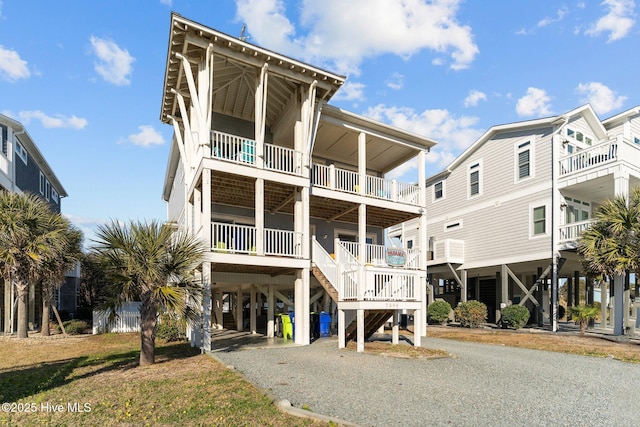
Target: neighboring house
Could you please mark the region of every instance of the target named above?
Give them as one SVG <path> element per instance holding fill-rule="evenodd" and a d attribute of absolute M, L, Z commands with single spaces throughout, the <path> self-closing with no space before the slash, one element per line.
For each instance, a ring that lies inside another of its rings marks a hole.
<path fill-rule="evenodd" d="M 427 179 L 428 270 L 434 296 L 446 299 L 454 306 L 461 301 L 476 299 L 487 304 L 490 322 L 499 320 L 500 308 L 511 303 L 528 306 L 539 324 L 553 322 L 550 312 L 553 279 L 562 286 L 568 306 L 593 302 L 593 281 L 585 279 L 585 273 L 575 250 L 581 233 L 590 224 L 593 212 L 605 199 L 628 194 L 631 188 L 640 184 L 640 113 L 637 107 L 602 122 L 588 104 L 561 115 L 492 127 L 443 171 Z M 420 241 L 416 220 L 388 229 L 389 238 L 399 238 L 408 249 Z M 624 311 L 617 309 L 611 319 L 620 319 Z M 626 292 L 624 313 L 628 313 L 628 290 Z"/>
<path fill-rule="evenodd" d="M 416 315 L 416 344 L 426 329 L 426 257 L 419 257 L 419 248 L 405 252 L 384 246 L 384 229 L 412 218 L 427 221 L 423 208 L 425 189 L 425 155 L 436 142 L 326 104 L 344 83 L 344 77 L 259 47 L 173 14 L 171 24 L 160 120 L 173 126 L 174 132 L 163 191 L 169 221 L 201 238 L 209 249 L 201 271 L 205 288 L 203 325 L 191 325 L 191 342 L 209 350 L 210 329 L 229 328 L 263 333 L 272 338 L 276 332 L 277 314 L 294 311 L 294 342 L 308 345 L 316 322 L 313 311 L 332 312 L 342 347 L 349 337 L 358 337 L 359 351 L 364 350 L 364 338 L 395 314 L 394 337 L 397 341 L 397 320 L 402 309 Z M 387 173 L 417 157 L 421 184 L 408 184 L 385 178 Z"/>
<path fill-rule="evenodd" d="M 53 211 L 59 213 L 61 209 L 61 200 L 68 195 L 64 188 L 22 124 L 0 113 L 0 191 L 5 191 L 21 193 L 29 192 L 40 196 L 47 201 Z M 10 286 L 3 286 L 3 290 L 0 294 L 0 331 L 11 332 L 15 329 L 17 320 L 12 309 L 13 305 L 14 293 Z M 29 329 L 36 329 L 41 323 L 41 316 L 42 308 L 40 292 L 32 287 L 29 293 Z"/>

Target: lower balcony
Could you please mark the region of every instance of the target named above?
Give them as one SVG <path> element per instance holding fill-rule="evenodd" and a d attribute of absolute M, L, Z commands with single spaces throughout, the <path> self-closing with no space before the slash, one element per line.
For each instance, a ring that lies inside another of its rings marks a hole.
<path fill-rule="evenodd" d="M 302 233 L 286 230 L 264 228 L 260 241 L 259 241 L 257 228 L 253 226 L 240 225 L 225 223 L 213 222 L 211 228 L 211 233 L 212 251 L 219 253 L 259 255 L 284 257 L 301 258 L 302 254 L 301 248 L 302 238 Z"/>
<path fill-rule="evenodd" d="M 573 249 L 577 248 L 580 237 L 583 231 L 585 231 L 593 222 L 593 220 L 585 220 L 560 226 L 559 229 L 559 244 L 562 249 Z"/>

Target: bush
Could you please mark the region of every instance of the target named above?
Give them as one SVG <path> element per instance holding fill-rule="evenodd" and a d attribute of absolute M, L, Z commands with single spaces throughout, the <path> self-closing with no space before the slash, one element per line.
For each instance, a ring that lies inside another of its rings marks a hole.
<path fill-rule="evenodd" d="M 513 305 L 505 307 L 501 311 L 501 321 L 504 327 L 511 327 L 517 330 L 526 325 L 528 321 L 530 316 L 530 312 L 526 307 L 518 305 Z"/>
<path fill-rule="evenodd" d="M 472 301 L 463 302 L 459 304 L 454 311 L 456 318 L 462 326 L 473 328 L 477 328 L 487 320 L 487 308 L 485 304 L 475 300 L 470 300 Z"/>
<path fill-rule="evenodd" d="M 73 320 L 64 321 L 63 324 L 66 333 L 70 335 L 76 335 L 85 333 L 89 327 L 88 323 L 82 320 L 72 319 Z M 56 328 L 59 333 L 62 332 L 59 325 L 60 324 L 56 324 Z"/>
<path fill-rule="evenodd" d="M 184 338 L 186 333 L 184 325 L 181 321 L 173 316 L 167 315 L 166 314 L 161 316 L 157 325 L 156 330 L 156 337 L 167 341 L 168 342 L 178 341 Z"/>
<path fill-rule="evenodd" d="M 450 304 L 447 302 L 442 300 L 438 300 L 433 302 L 429 305 L 427 310 L 429 322 L 430 321 L 434 323 L 444 324 L 448 319 L 450 313 L 452 309 Z"/>

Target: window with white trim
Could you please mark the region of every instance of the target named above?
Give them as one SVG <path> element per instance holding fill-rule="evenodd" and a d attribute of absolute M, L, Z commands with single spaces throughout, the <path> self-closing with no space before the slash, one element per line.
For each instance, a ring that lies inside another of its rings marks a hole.
<path fill-rule="evenodd" d="M 23 146 L 21 142 L 16 138 L 15 151 L 18 156 L 22 159 L 25 164 L 27 164 L 28 155 L 26 150 Z"/>
<path fill-rule="evenodd" d="M 45 198 L 48 202 L 50 198 L 50 187 L 51 189 L 50 182 L 47 180 L 45 180 Z"/>
<path fill-rule="evenodd" d="M 1 153 L 5 156 L 7 156 L 8 152 L 8 131 L 6 126 L 0 125 L 0 135 Z"/>
<path fill-rule="evenodd" d="M 39 174 L 39 190 L 40 194 L 44 196 L 45 194 L 45 183 L 46 179 L 43 173 L 41 171 Z"/>
<path fill-rule="evenodd" d="M 516 177 L 516 181 L 522 180 L 533 176 L 533 146 L 530 140 L 517 144 L 515 147 Z"/>
<path fill-rule="evenodd" d="M 435 183 L 433 187 L 433 199 L 436 200 L 440 199 L 444 197 L 444 181 L 440 181 L 440 182 Z"/>
<path fill-rule="evenodd" d="M 59 204 L 59 195 L 57 191 L 52 187 L 51 190 L 51 199 L 57 204 Z"/>
<path fill-rule="evenodd" d="M 482 179 L 481 175 L 482 167 L 482 161 L 475 163 L 468 166 L 468 197 L 473 197 L 482 194 Z"/>
<path fill-rule="evenodd" d="M 532 213 L 532 235 L 535 236 L 539 235 L 546 234 L 546 206 L 544 205 L 542 206 L 538 206 L 533 208 Z"/>

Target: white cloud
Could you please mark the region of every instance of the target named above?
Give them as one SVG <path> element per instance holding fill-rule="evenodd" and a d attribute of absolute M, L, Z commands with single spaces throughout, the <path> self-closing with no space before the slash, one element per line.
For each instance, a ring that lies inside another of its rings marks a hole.
<path fill-rule="evenodd" d="M 172 0 L 160 0 L 160 3 L 166 5 L 170 7 L 172 6 Z"/>
<path fill-rule="evenodd" d="M 70 116 L 65 116 L 61 114 L 57 114 L 54 116 L 50 116 L 39 110 L 35 110 L 31 111 L 21 111 L 17 114 L 19 119 L 23 124 L 27 124 L 34 120 L 39 120 L 43 127 L 48 128 L 61 128 L 82 129 L 86 127 L 88 123 L 86 119 L 78 117 L 74 115 Z"/>
<path fill-rule="evenodd" d="M 547 94 L 545 90 L 533 87 L 529 87 L 526 95 L 517 100 L 516 111 L 519 116 L 543 116 L 551 114 L 550 105 L 551 98 Z"/>
<path fill-rule="evenodd" d="M 364 101 L 365 97 L 364 93 L 365 85 L 361 83 L 347 81 L 340 89 L 332 99 L 334 100 L 355 101 Z"/>
<path fill-rule="evenodd" d="M 406 58 L 424 49 L 449 56 L 451 69 L 465 69 L 472 63 L 479 51 L 474 41 L 471 27 L 458 23 L 457 16 L 460 0 L 405 0 L 401 2 L 391 2 L 387 0 L 308 0 L 295 2 L 300 12 L 300 25 L 298 29 L 286 15 L 286 8 L 284 0 L 236 0 L 238 19 L 247 25 L 253 39 L 261 45 L 313 63 L 328 64 L 339 73 L 358 75 L 360 62 L 365 58 L 391 54 Z M 305 30 L 302 35 L 296 30 Z"/>
<path fill-rule="evenodd" d="M 152 126 L 142 125 L 138 127 L 139 131 L 138 133 L 129 135 L 127 140 L 135 145 L 144 147 L 148 147 L 152 145 L 160 145 L 164 143 L 164 140 L 161 134 L 155 130 Z"/>
<path fill-rule="evenodd" d="M 617 93 L 605 85 L 599 82 L 591 82 L 584 84 L 580 83 L 576 89 L 577 93 L 584 96 L 581 100 L 583 102 L 588 102 L 598 114 L 605 114 L 622 107 L 627 98 L 626 96 L 618 96 Z"/>
<path fill-rule="evenodd" d="M 62 215 L 66 218 L 82 232 L 84 237 L 83 246 L 86 249 L 94 245 L 94 241 L 97 237 L 95 233 L 98 227 L 110 222 L 104 219 L 82 217 L 67 213 L 65 213 Z"/>
<path fill-rule="evenodd" d="M 601 4 L 609 8 L 608 13 L 600 18 L 597 22 L 593 23 L 585 32 L 586 35 L 593 36 L 598 36 L 603 33 L 609 33 L 608 43 L 623 38 L 628 34 L 635 23 L 635 2 L 632 0 L 604 0 Z"/>
<path fill-rule="evenodd" d="M 563 7 L 557 10 L 555 18 L 551 17 L 546 17 L 539 21 L 537 25 L 539 27 L 544 27 L 549 25 L 553 23 L 561 21 L 568 13 L 569 11 L 567 7 L 563 5 Z"/>
<path fill-rule="evenodd" d="M 128 50 L 120 48 L 116 43 L 110 40 L 91 36 L 90 40 L 94 54 L 97 56 L 98 60 L 95 64 L 95 70 L 108 82 L 119 86 L 130 85 L 130 75 L 132 71 L 132 64 L 136 59 L 129 54 Z"/>
<path fill-rule="evenodd" d="M 478 123 L 478 117 L 466 116 L 456 117 L 446 109 L 425 110 L 421 114 L 410 108 L 400 107 L 388 107 L 381 104 L 364 111 L 364 115 L 372 118 L 435 140 L 437 144 L 426 157 L 427 162 L 442 168 L 446 166 L 481 135 L 482 131 L 474 126 Z M 409 174 L 418 166 L 416 162 L 403 166 L 389 174 L 390 177 L 398 177 Z"/>
<path fill-rule="evenodd" d="M 392 74 L 391 78 L 389 78 L 386 82 L 387 87 L 388 87 L 394 90 L 399 90 L 403 88 L 404 86 L 404 76 L 400 73 L 396 73 L 398 72 Z"/>
<path fill-rule="evenodd" d="M 478 105 L 479 101 L 484 100 L 486 102 L 487 98 L 486 94 L 480 91 L 474 89 L 470 91 L 467 97 L 466 97 L 464 101 L 464 105 L 465 107 L 476 106 Z"/>
<path fill-rule="evenodd" d="M 0 44 L 0 79 L 5 81 L 14 82 L 22 78 L 28 78 L 31 74 L 26 61 L 20 58 L 19 54 L 14 50 L 6 49 Z"/>

